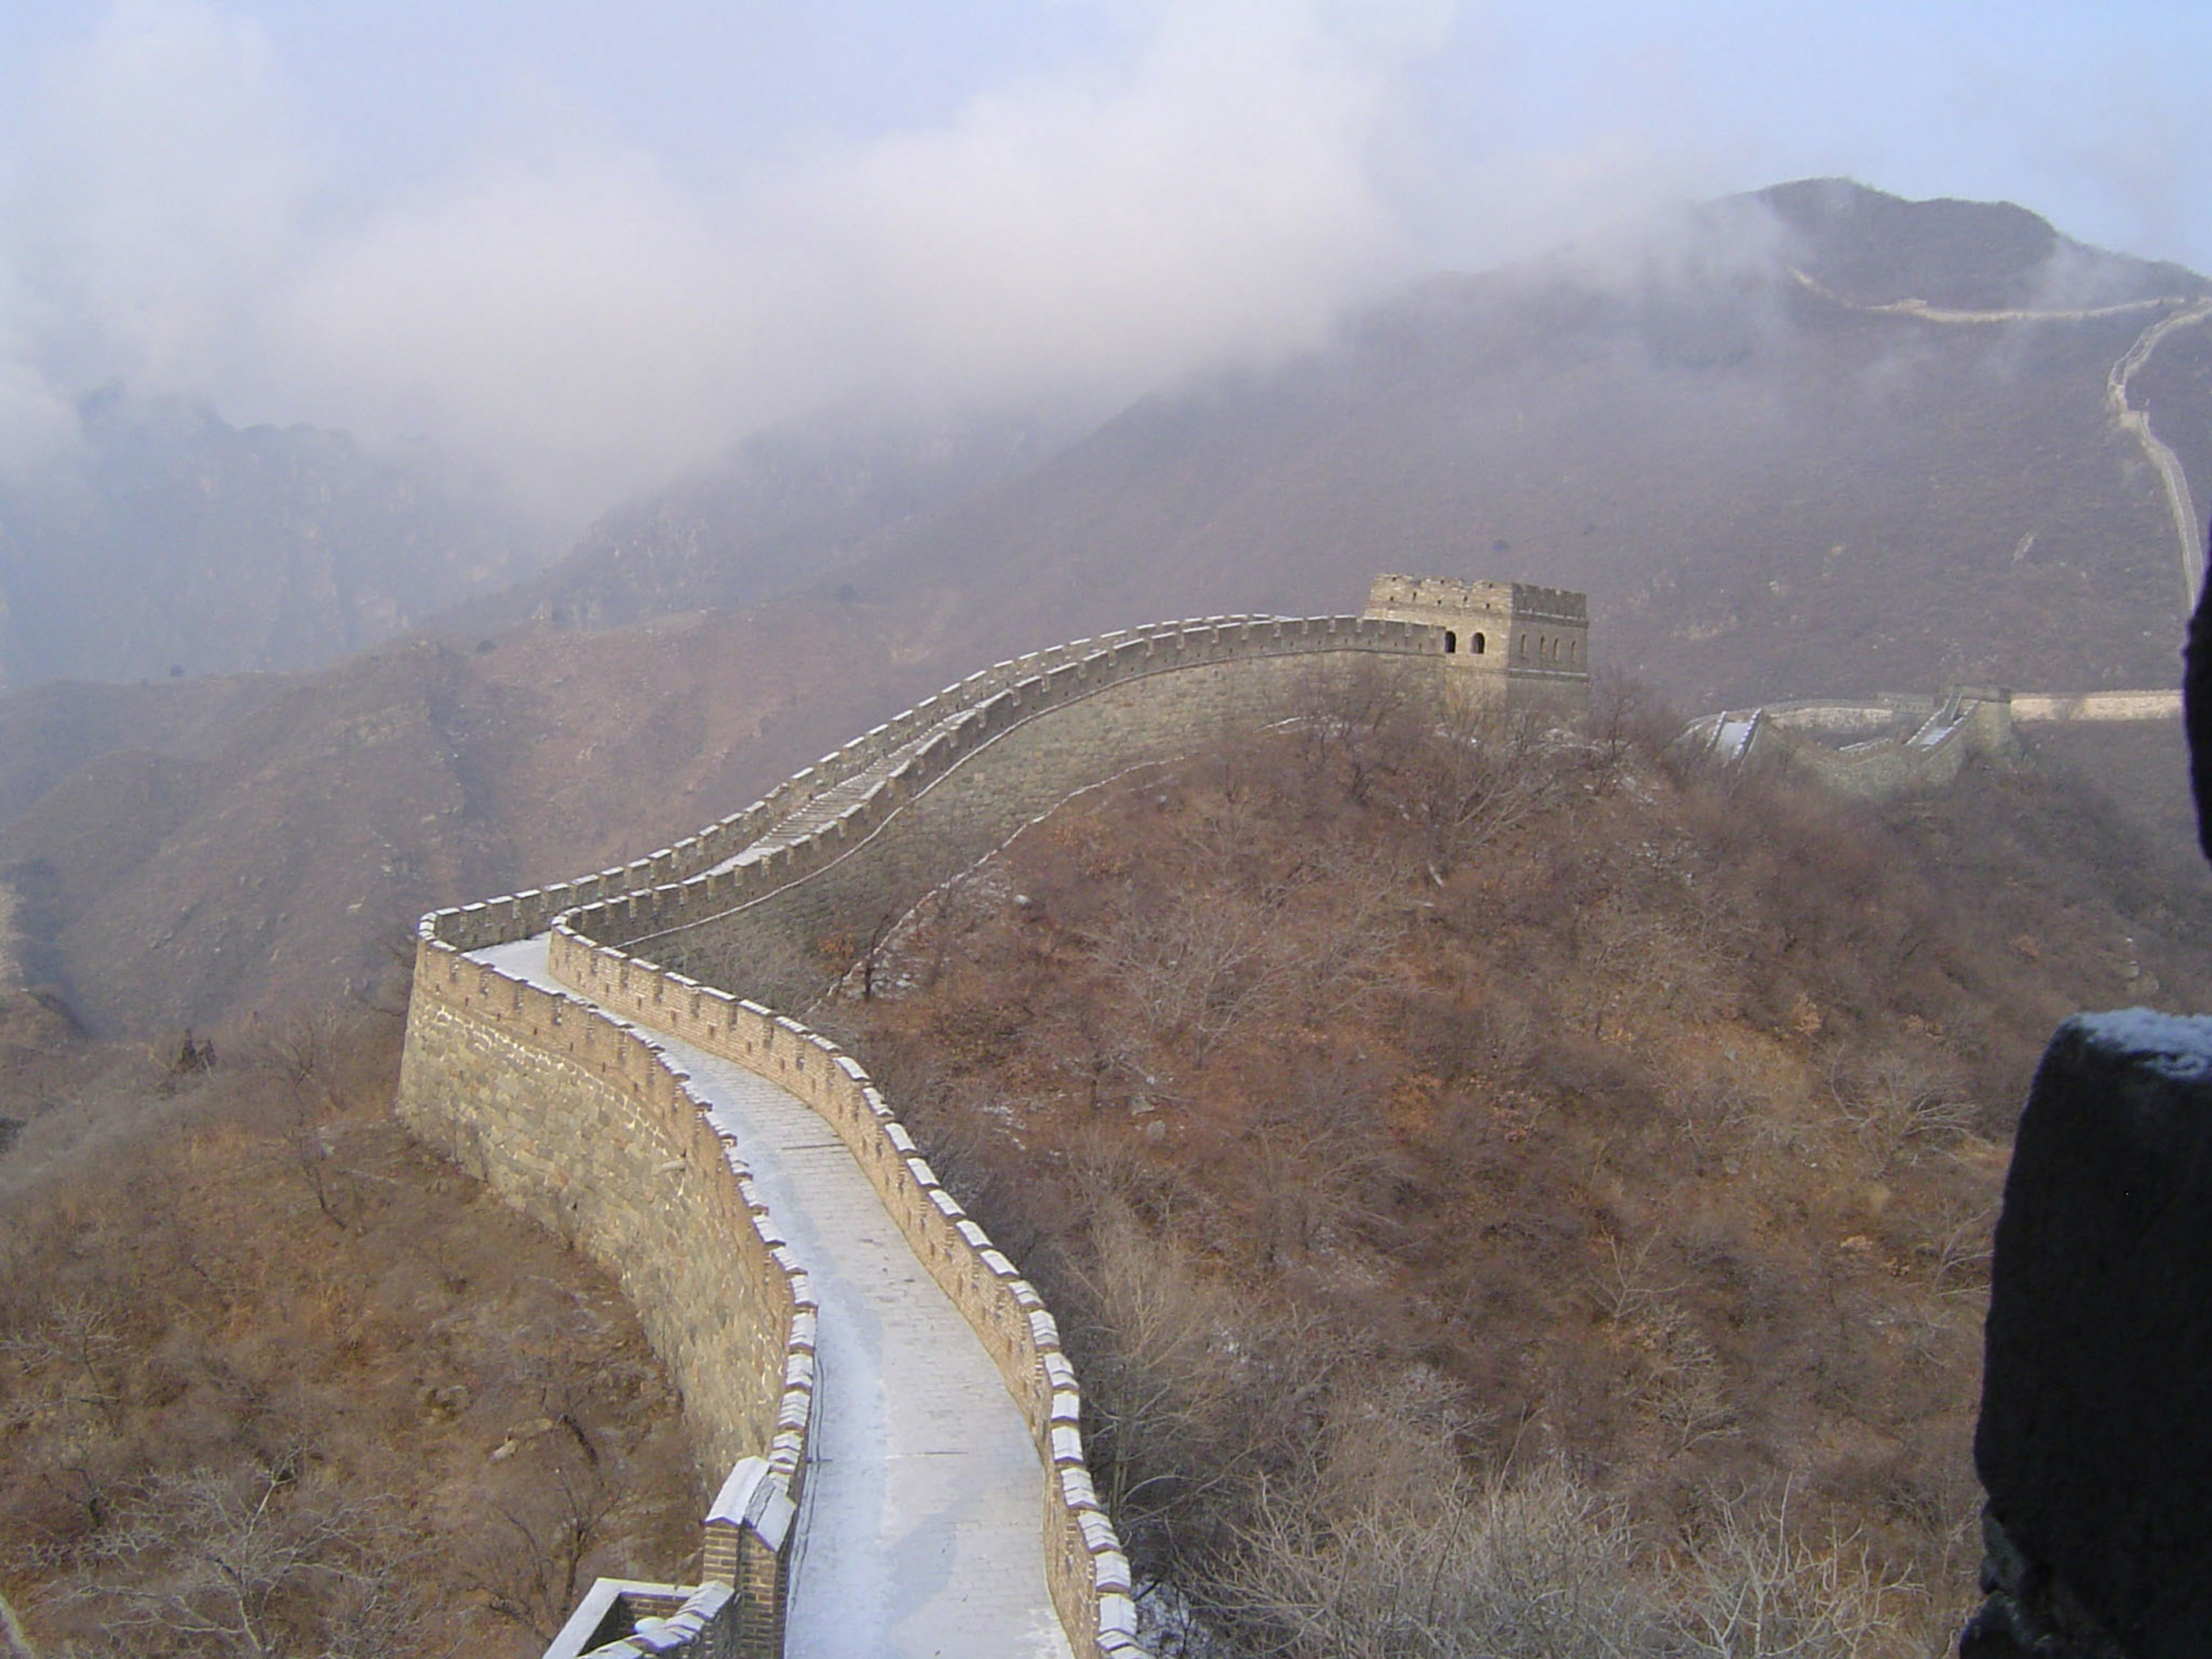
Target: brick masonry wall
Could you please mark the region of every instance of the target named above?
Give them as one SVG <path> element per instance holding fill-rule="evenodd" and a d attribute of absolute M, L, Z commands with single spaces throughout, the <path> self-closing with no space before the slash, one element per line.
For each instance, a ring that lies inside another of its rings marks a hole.
<path fill-rule="evenodd" d="M 666 902 L 630 914 L 658 923 L 629 942 L 629 948 L 702 980 L 730 984 L 767 940 L 809 957 L 822 934 L 842 928 L 866 932 L 904 911 L 941 883 L 982 859 L 1024 824 L 1079 789 L 1127 769 L 1175 758 L 1227 734 L 1256 730 L 1313 703 L 1316 688 L 1332 678 L 1368 672 L 1399 678 L 1410 667 L 1419 678 L 1407 690 L 1432 692 L 1441 685 L 1441 665 L 1436 661 L 1346 652 L 1206 663 L 1114 684 L 1086 696 L 1052 703 L 990 735 L 875 823 L 835 837 L 837 856 L 762 899 L 735 908 L 713 902 L 703 882 L 653 896 Z M 578 926 L 595 936 L 601 911 L 578 912 Z"/>
<path fill-rule="evenodd" d="M 747 1456 L 763 1457 L 788 1496 L 802 1479 L 812 1385 L 814 1302 L 805 1273 L 778 1235 L 734 1147 L 726 1142 L 658 1047 L 572 1000 L 500 974 L 434 938 L 434 916 L 421 938 L 396 1109 L 413 1132 L 447 1150 L 503 1198 L 611 1270 L 678 1387 L 702 1457 L 724 1468 Z"/>
<path fill-rule="evenodd" d="M 681 1388 L 703 1452 L 722 1464 L 764 1454 L 792 1495 L 802 1476 L 811 1379 L 811 1304 L 803 1273 L 754 1200 L 733 1149 L 724 1146 L 659 1049 L 581 1003 L 524 983 L 460 954 L 549 931 L 552 973 L 602 1004 L 737 1061 L 789 1089 L 823 1116 L 853 1152 L 912 1248 L 978 1334 L 1027 1419 L 1046 1469 L 1046 1558 L 1050 1594 L 1078 1653 L 1136 1656 L 1127 1565 L 1082 1460 L 1077 1383 L 1043 1303 L 943 1188 L 858 1065 L 804 1026 L 679 972 L 684 964 L 709 970 L 750 936 L 798 939 L 841 917 L 910 903 L 1075 789 L 1121 770 L 1295 714 L 1329 680 L 1364 675 L 1414 698 L 1437 696 L 1447 682 L 1441 628 L 1340 617 L 1303 620 L 1218 618 L 1083 641 L 985 670 L 848 744 L 745 810 L 629 866 L 424 918 L 400 1091 L 401 1116 L 526 1212 L 615 1269 Z M 720 868 L 781 821 L 935 730 L 933 739 L 817 832 L 743 867 Z M 1581 674 L 1553 674 L 1529 690 L 1568 706 L 1587 688 Z"/>
<path fill-rule="evenodd" d="M 795 1021 L 590 940 L 564 920 L 555 927 L 548 959 L 552 973 L 604 1004 L 744 1066 L 799 1096 L 830 1125 L 857 1161 L 915 1255 L 975 1329 L 1026 1420 L 1048 1476 L 1045 1486 L 1045 1559 L 1051 1599 L 1078 1651 L 1135 1658 L 1134 1614 L 1127 1564 L 1090 1478 L 1080 1441 L 1080 1396 L 1052 1316 L 1037 1294 L 940 1183 L 864 1070 L 828 1040 Z"/>

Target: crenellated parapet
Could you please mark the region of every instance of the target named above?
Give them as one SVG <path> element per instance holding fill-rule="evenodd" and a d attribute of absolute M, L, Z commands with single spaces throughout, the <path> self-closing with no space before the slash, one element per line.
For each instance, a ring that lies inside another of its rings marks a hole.
<path fill-rule="evenodd" d="M 614 1268 L 680 1388 L 702 1450 L 732 1473 L 706 1522 L 704 1586 L 606 1583 L 578 1613 L 555 1652 L 776 1653 L 793 1507 L 803 1499 L 813 1402 L 813 1303 L 805 1270 L 752 1188 L 736 1142 L 653 1033 L 787 1091 L 835 1133 L 912 1253 L 978 1340 L 1026 1424 L 1044 1480 L 1044 1588 L 1078 1656 L 1137 1656 L 1129 1568 L 1084 1463 L 1077 1381 L 1042 1300 L 938 1181 L 891 1108 L 856 1063 L 799 1022 L 745 997 L 748 952 L 776 943 L 805 959 L 830 927 L 872 927 L 971 866 L 1073 792 L 1132 769 L 1325 708 L 1330 693 L 1358 683 L 1413 708 L 1442 710 L 1459 697 L 1468 641 L 1462 622 L 1376 614 L 1317 618 L 1219 617 L 1108 634 L 996 665 L 944 690 L 799 772 L 754 805 L 647 856 L 579 879 L 432 914 L 422 921 L 398 1108 L 404 1118 L 525 1210 Z M 1587 698 L 1582 596 L 1504 584 L 1509 614 L 1559 656 L 1502 679 L 1512 702 L 1563 711 Z"/>

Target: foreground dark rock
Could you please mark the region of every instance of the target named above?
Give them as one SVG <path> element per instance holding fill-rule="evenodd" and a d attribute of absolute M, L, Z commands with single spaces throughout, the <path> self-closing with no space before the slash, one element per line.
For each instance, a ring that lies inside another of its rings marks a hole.
<path fill-rule="evenodd" d="M 2203 1653 L 2212 1621 L 2212 1413 L 2203 1409 L 2212 1361 L 2212 1020 L 2133 1010 L 2071 1018 L 2058 1029 L 2041 1064 L 2020 1128 L 1997 1231 L 1976 1462 L 1988 1496 L 1984 1606 L 1960 1639 L 1963 1659 L 2004 1659 L 2023 1654 L 2154 1659 Z"/>

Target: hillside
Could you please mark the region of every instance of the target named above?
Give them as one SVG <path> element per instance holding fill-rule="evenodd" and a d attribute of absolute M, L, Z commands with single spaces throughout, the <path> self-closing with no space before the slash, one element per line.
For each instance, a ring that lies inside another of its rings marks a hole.
<path fill-rule="evenodd" d="M 1713 205 L 1639 243 L 1565 250 L 1547 262 L 1472 276 L 1439 276 L 1350 326 L 1334 349 L 1281 368 L 1146 400 L 1028 477 L 918 527 L 869 567 L 864 580 L 891 590 L 951 585 L 972 603 L 988 648 L 1106 628 L 1138 612 L 1325 609 L 1376 567 L 1514 577 L 1589 592 L 1594 651 L 1695 708 L 1785 696 L 1916 687 L 1960 678 L 2084 686 L 2169 683 L 2181 607 L 2173 533 L 2157 478 L 2106 405 L 2107 374 L 2159 311 L 2098 311 L 2154 292 L 2203 296 L 2203 278 L 2080 248 L 2021 210 L 1948 202 L 1908 204 L 1843 184 L 1813 184 Z M 2212 340 L 2203 327 L 2181 330 L 2152 358 L 2160 417 L 2202 468 Z M 1910 296 L 1936 307 L 2016 303 L 2026 294 L 2065 317 L 1983 325 L 1881 307 Z"/>
<path fill-rule="evenodd" d="M 1020 424 L 908 439 L 786 434 L 752 441 L 723 464 L 610 518 L 566 562 L 516 595 L 465 613 L 455 628 L 530 615 L 602 626 L 670 609 L 846 591 L 957 611 L 969 663 L 1153 617 L 1254 610 L 1304 614 L 1340 607 L 1378 567 L 1521 578 L 1586 590 L 1605 659 L 1696 708 L 1784 696 L 1920 688 L 1955 678 L 2075 686 L 2165 683 L 2179 627 L 2180 583 L 2171 514 L 2142 446 L 2114 420 L 2107 380 L 2146 329 L 2212 294 L 2197 274 L 2082 246 L 2013 204 L 1906 201 L 1841 180 L 1806 180 L 1680 212 L 1516 268 L 1431 277 L 1345 325 L 1333 345 L 1285 363 L 1162 389 L 1071 444 Z M 2166 335 L 2127 387 L 2205 499 L 2212 454 L 2212 329 L 2196 323 Z"/>
<path fill-rule="evenodd" d="M 568 555 L 531 579 L 448 611 L 436 620 L 445 632 L 497 634 L 532 623 L 599 630 L 680 611 L 733 608 L 780 598 L 799 588 L 826 592 L 842 572 L 906 524 L 1029 471 L 1066 439 L 1045 422 L 1006 420 L 882 428 L 863 419 L 848 430 L 829 422 L 754 435 L 714 462 L 692 470 L 655 495 L 617 507 L 592 526 Z"/>
<path fill-rule="evenodd" d="M 149 1036 L 371 990 L 394 970 L 426 908 L 574 874 L 652 849 L 750 799 L 889 708 L 927 689 L 890 635 L 890 616 L 857 605 L 838 611 L 674 618 L 617 633 L 532 633 L 480 652 L 416 641 L 311 677 L 241 676 L 147 687 L 48 686 L 0 702 L 0 880 L 15 895 L 26 980 L 54 992 L 94 1033 Z M 848 670 L 825 685 L 823 665 L 842 661 Z"/>
<path fill-rule="evenodd" d="M 410 1138 L 390 1116 L 399 1030 L 389 1016 L 295 1021 L 224 1050 L 210 1070 L 163 1066 L 126 1052 L 79 1048 L 45 1079 L 47 1109 L 31 1125 L 0 1119 L 0 1619 L 13 1610 L 41 1651 L 100 1659 L 188 1659 L 210 1654 L 539 1655 L 594 1575 L 639 1576 L 695 1548 L 702 1486 L 675 1394 L 614 1283 Z"/>
<path fill-rule="evenodd" d="M 928 908 L 875 964 L 874 987 L 811 1012 L 855 1045 L 957 1194 L 1044 1291 L 1080 1352 L 1092 1459 L 1160 1617 L 1191 1610 L 1230 1653 L 1338 1654 L 1411 1630 L 1433 1651 L 1576 1652 L 1601 1628 L 1620 1652 L 1741 1652 L 1717 1606 L 1764 1572 L 1765 1651 L 1922 1655 L 1942 1647 L 1972 1594 L 1978 1495 L 1968 1460 L 1988 1243 L 2014 1115 L 2049 1026 L 2068 1010 L 2141 997 L 2197 1007 L 2212 989 L 2212 886 L 2118 827 L 2060 763 L 1968 774 L 1953 791 L 1868 813 L 1768 781 L 1680 772 L 1637 742 L 1543 743 L 1509 728 L 1446 734 L 1358 716 L 1199 754 L 1066 804 Z M 1453 1586 L 1423 1612 L 1398 1598 L 1410 1571 Z"/>

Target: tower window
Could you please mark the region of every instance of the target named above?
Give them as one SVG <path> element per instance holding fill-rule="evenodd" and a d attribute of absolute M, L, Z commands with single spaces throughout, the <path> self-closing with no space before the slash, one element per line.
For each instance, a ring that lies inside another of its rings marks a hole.
<path fill-rule="evenodd" d="M 1446 629 L 1443 637 L 1443 648 L 1446 654 L 1457 653 L 1457 638 L 1455 631 Z"/>
<path fill-rule="evenodd" d="M 1478 630 L 1470 635 L 1470 653 L 1474 654 L 1485 654 L 1486 642 L 1485 634 Z"/>

